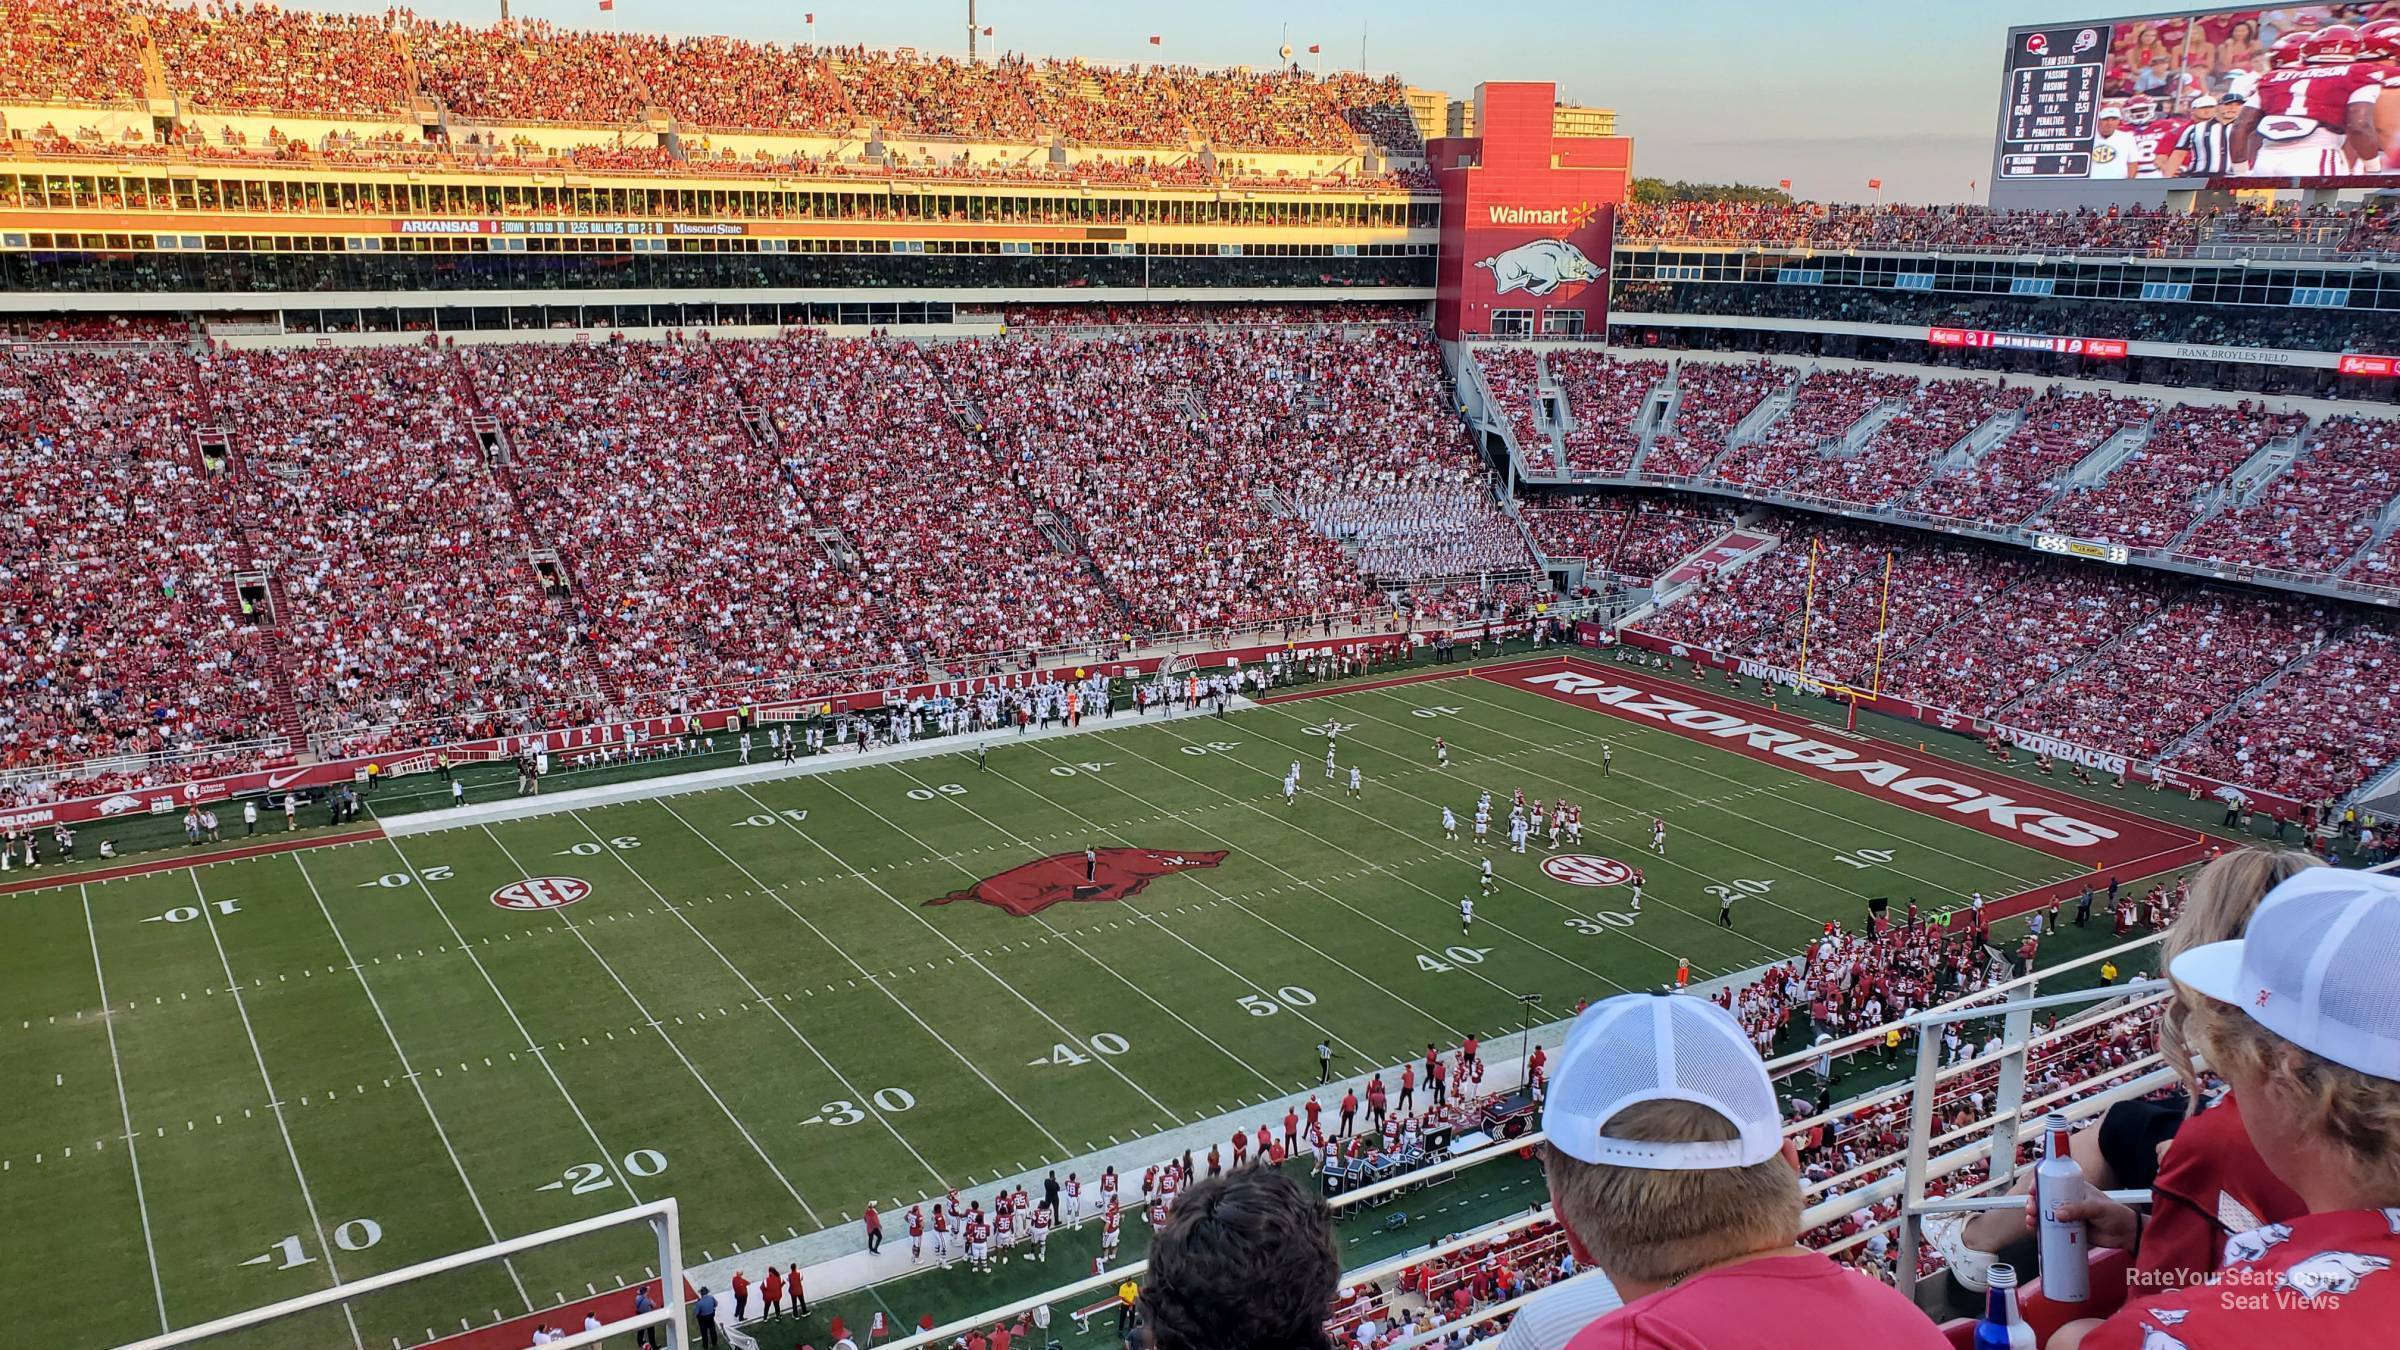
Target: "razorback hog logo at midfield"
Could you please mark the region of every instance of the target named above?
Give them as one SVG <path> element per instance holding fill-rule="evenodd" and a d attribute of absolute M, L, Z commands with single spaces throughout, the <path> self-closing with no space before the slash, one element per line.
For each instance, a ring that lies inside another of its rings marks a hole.
<path fill-rule="evenodd" d="M 1546 296 L 1562 285 L 1600 281 L 1604 272 L 1576 246 L 1562 239 L 1538 239 L 1477 261 L 1474 265 L 1492 271 L 1496 294 L 1505 295 L 1521 288 L 1534 296 Z"/>
<path fill-rule="evenodd" d="M 1087 881 L 1087 861 L 1083 852 L 1061 853 L 1031 860 L 960 890 L 924 902 L 927 907 L 967 901 L 986 903 L 1016 917 L 1029 917 L 1057 903 L 1073 901 L 1118 901 L 1138 894 L 1159 877 L 1218 865 L 1228 856 L 1226 851 L 1177 851 L 1116 847 L 1098 849 Z"/>

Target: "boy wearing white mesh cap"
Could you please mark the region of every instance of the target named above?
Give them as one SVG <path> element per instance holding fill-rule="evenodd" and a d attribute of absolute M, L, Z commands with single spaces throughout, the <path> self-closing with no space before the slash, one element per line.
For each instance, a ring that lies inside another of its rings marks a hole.
<path fill-rule="evenodd" d="M 1598 1003 L 1579 1016 L 1560 1054 L 1544 1113 L 1549 1189 L 1577 1259 L 1598 1265 L 1625 1302 L 1560 1343 L 1511 1333 L 1507 1350 L 1562 1344 L 1569 1350 L 1797 1350 L 1837 1343 L 1889 1350 L 1942 1350 L 1948 1343 L 1926 1316 L 1896 1292 L 1797 1245 L 1803 1201 L 1794 1150 L 1782 1137 L 1773 1087 L 1739 1022 L 1712 1002 L 1683 995 L 1627 994 Z"/>
<path fill-rule="evenodd" d="M 2205 997 L 2188 1021 L 2189 1034 L 2241 1104 L 2243 1128 L 2268 1168 L 2307 1205 L 2307 1213 L 2234 1235 L 2226 1244 L 2224 1265 L 2205 1283 L 2133 1300 L 2078 1341 L 2054 1337 L 2053 1347 L 2079 1343 L 2086 1350 L 2193 1350 L 2298 1345 L 2324 1350 L 2392 1346 L 2400 1323 L 2400 1084 L 2400 984 L 2390 965 L 2400 946 L 2400 878 L 2312 867 L 2280 883 L 2260 904 L 2241 938 L 2183 951 L 2169 967 L 2175 981 Z M 2141 1226 L 2128 1211 L 2086 1205 L 2094 1245 L 2139 1249 Z"/>

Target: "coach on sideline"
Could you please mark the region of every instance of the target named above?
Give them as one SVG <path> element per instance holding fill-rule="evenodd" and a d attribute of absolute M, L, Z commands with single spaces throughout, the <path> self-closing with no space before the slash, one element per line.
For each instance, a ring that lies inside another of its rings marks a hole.
<path fill-rule="evenodd" d="M 1897 1350 L 1947 1350 L 1948 1343 L 1927 1316 L 1895 1291 L 1798 1245 L 1803 1207 L 1795 1149 L 1782 1138 L 1775 1094 L 1763 1064 L 1733 1016 L 1709 1001 L 1684 995 L 1632 993 L 1599 1002 L 1577 1017 L 1560 1055 L 1544 1109 L 1549 1191 L 1577 1262 L 1597 1265 L 1624 1303 L 1578 1329 L 1536 1311 L 1569 1297 L 1582 1279 L 1552 1287 L 1522 1312 L 1505 1350 L 1641 1350 L 1702 1346 L 1765 1350 L 1812 1350 L 1833 1343 Z"/>

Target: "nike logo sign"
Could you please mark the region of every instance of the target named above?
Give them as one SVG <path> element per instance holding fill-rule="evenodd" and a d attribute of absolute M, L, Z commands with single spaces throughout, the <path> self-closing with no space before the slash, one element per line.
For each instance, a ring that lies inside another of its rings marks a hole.
<path fill-rule="evenodd" d="M 305 775 L 308 770 L 302 769 L 288 774 L 278 775 L 270 773 L 267 782 L 267 788 L 271 790 L 279 788 Z"/>

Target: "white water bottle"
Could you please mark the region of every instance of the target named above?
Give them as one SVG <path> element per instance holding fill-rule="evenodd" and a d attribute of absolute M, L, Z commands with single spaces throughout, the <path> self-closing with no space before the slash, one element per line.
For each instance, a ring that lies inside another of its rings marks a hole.
<path fill-rule="evenodd" d="M 2060 1303 L 2086 1302 L 2089 1295 L 2089 1238 L 2085 1221 L 2059 1219 L 2058 1210 L 2063 1205 L 2081 1202 L 2088 1196 L 2088 1185 L 2070 1153 L 2069 1128 L 2064 1115 L 2052 1114 L 2045 1117 L 2043 1154 L 2035 1170 L 2034 1197 L 2038 1215 L 2042 1293 L 2047 1300 Z"/>

